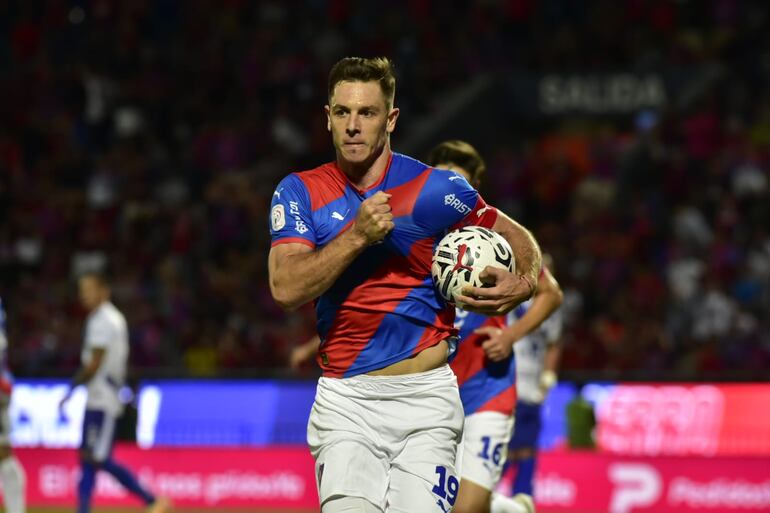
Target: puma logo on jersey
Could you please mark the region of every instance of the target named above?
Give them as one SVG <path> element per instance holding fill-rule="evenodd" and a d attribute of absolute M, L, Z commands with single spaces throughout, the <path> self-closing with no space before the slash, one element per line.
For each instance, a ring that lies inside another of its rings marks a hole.
<path fill-rule="evenodd" d="M 339 220 L 344 220 L 344 215 L 343 215 L 338 212 L 334 211 L 331 215 L 332 218 Z"/>
<path fill-rule="evenodd" d="M 449 177 L 449 181 L 453 181 L 458 179 L 462 179 L 462 177 L 458 175 L 454 175 Z"/>

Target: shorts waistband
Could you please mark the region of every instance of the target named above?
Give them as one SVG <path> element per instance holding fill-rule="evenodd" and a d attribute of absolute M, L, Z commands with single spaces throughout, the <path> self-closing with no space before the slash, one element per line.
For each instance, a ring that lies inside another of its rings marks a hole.
<path fill-rule="evenodd" d="M 454 373 L 448 364 L 444 364 L 433 370 L 416 373 L 388 376 L 377 376 L 362 374 L 346 378 L 333 378 L 321 377 L 318 384 L 335 387 L 343 387 L 367 389 L 378 389 L 381 387 L 401 387 L 405 385 L 418 386 L 423 385 L 432 386 L 433 384 L 456 380 Z"/>

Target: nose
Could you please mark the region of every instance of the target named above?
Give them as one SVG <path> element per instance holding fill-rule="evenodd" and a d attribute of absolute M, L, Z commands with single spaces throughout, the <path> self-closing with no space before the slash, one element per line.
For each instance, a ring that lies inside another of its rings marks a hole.
<path fill-rule="evenodd" d="M 356 113 L 350 113 L 352 114 L 348 117 L 348 121 L 345 129 L 348 136 L 354 136 L 360 132 L 359 118 Z"/>

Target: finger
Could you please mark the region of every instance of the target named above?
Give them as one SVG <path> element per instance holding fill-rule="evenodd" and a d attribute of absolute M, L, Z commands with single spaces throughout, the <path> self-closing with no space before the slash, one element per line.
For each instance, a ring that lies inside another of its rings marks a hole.
<path fill-rule="evenodd" d="M 491 266 L 486 266 L 484 270 L 480 273 L 480 277 L 494 278 L 497 280 L 504 278 L 507 275 L 512 274 L 507 271 L 503 269 L 497 267 Z"/>
<path fill-rule="evenodd" d="M 390 199 L 391 195 L 382 191 L 378 191 L 378 192 L 366 200 L 366 201 L 370 202 L 375 205 L 385 204 Z"/>
<path fill-rule="evenodd" d="M 481 345 L 484 350 L 489 353 L 494 353 L 497 349 L 497 343 L 492 339 L 487 338 L 489 339 L 484 340 Z"/>
<path fill-rule="evenodd" d="M 382 203 L 378 204 L 374 204 L 369 206 L 369 211 L 373 213 L 386 213 L 391 212 L 392 208 L 391 207 L 388 203 Z"/>
<path fill-rule="evenodd" d="M 462 296 L 471 298 L 474 301 L 473 306 L 478 307 L 485 307 L 493 309 L 497 309 L 505 303 L 506 298 L 497 288 L 483 288 L 466 286 L 461 290 Z"/>
<path fill-rule="evenodd" d="M 499 335 L 502 331 L 502 329 L 491 326 L 484 326 L 474 330 L 474 334 L 479 334 L 491 336 L 495 336 Z"/>
<path fill-rule="evenodd" d="M 468 296 L 461 294 L 455 294 L 454 297 L 456 303 L 460 304 L 462 309 L 468 311 L 488 315 L 496 313 L 496 307 L 490 307 L 488 302 L 480 301 Z"/>
<path fill-rule="evenodd" d="M 462 288 L 463 295 L 480 298 L 489 299 L 496 297 L 494 296 L 495 287 L 487 288 L 475 287 L 468 285 Z"/>

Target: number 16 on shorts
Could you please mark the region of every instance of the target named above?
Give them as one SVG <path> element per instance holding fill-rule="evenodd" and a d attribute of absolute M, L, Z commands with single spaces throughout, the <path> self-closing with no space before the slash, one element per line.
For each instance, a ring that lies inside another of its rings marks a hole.
<path fill-rule="evenodd" d="M 447 470 L 445 466 L 436 466 L 435 471 L 437 475 L 437 484 L 433 486 L 432 490 L 439 498 L 436 503 L 441 507 L 441 509 L 448 513 L 452 508 L 456 500 L 459 487 L 458 479 L 453 475 L 447 476 Z M 443 500 L 446 500 L 449 506 L 445 507 Z"/>
<path fill-rule="evenodd" d="M 483 446 L 482 450 L 478 454 L 477 456 L 484 460 L 491 461 L 495 466 L 499 466 L 502 462 L 503 450 L 504 443 L 496 443 L 492 449 L 492 441 L 490 436 L 483 436 L 481 439 Z"/>

